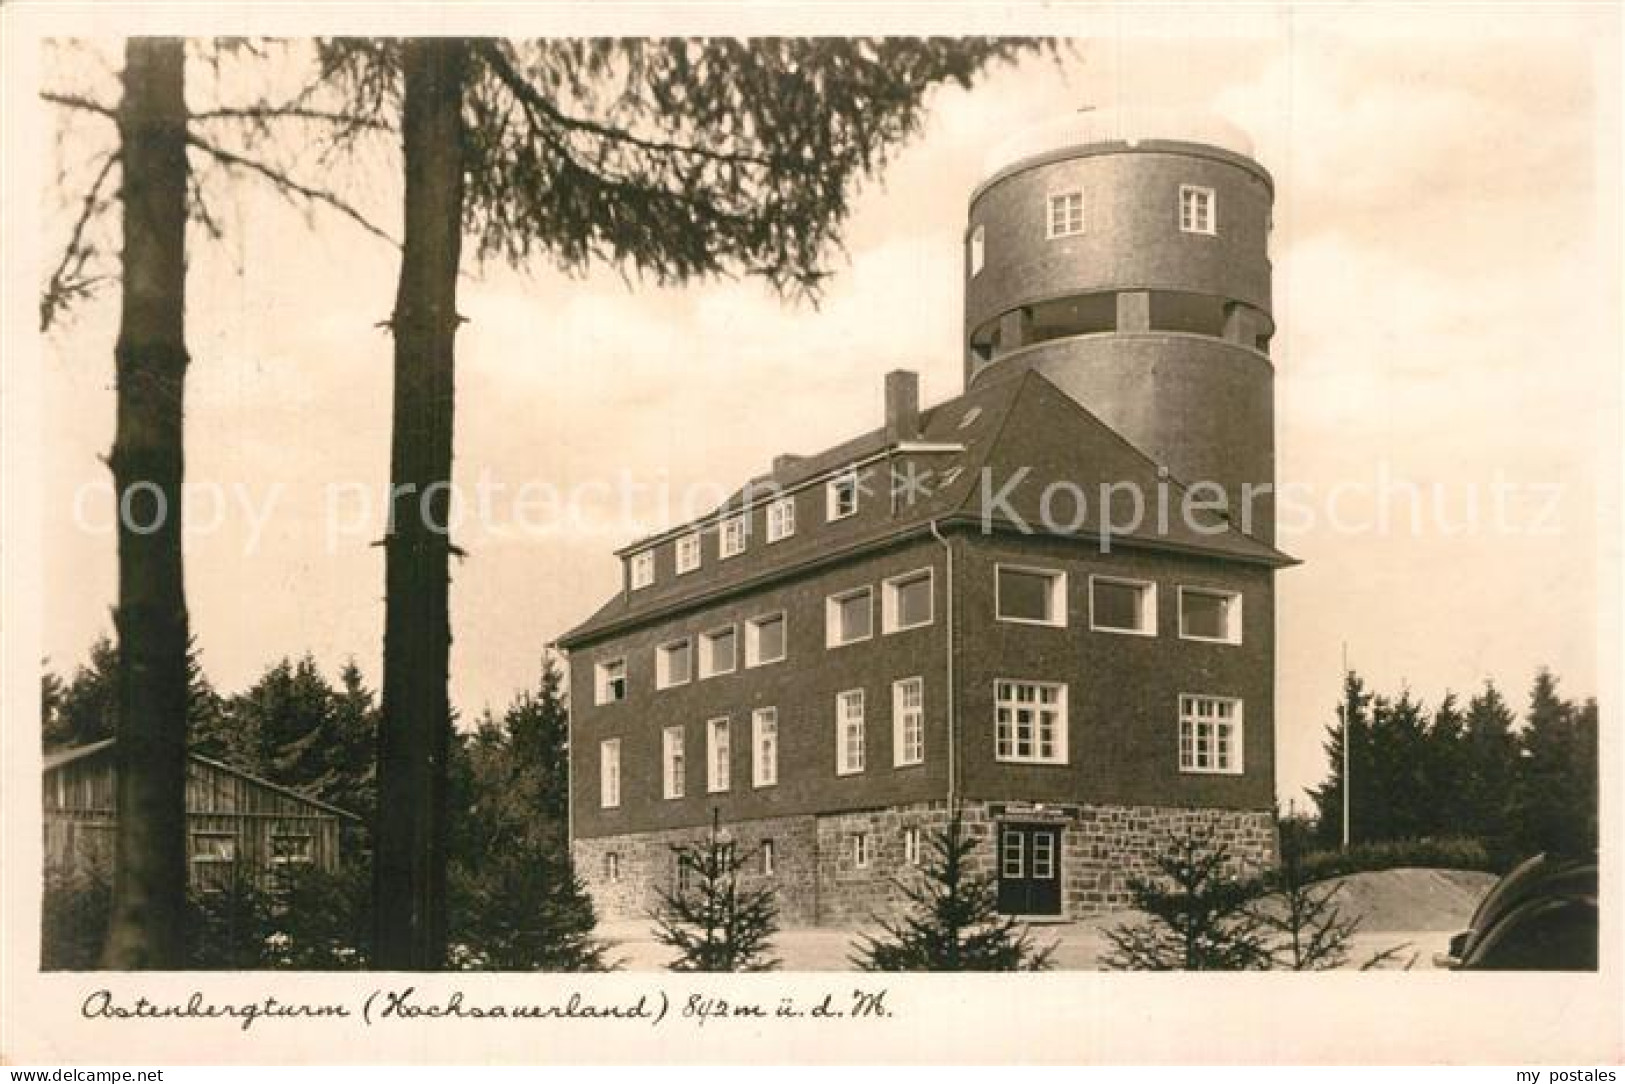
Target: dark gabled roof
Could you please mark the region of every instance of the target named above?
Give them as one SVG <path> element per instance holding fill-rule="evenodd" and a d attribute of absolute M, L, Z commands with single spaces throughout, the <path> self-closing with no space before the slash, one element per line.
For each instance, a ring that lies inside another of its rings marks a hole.
<path fill-rule="evenodd" d="M 189 751 L 187 757 L 195 762 L 240 778 L 251 783 L 349 820 L 358 822 L 362 819 L 355 814 L 293 789 L 267 780 L 220 761 Z M 74 762 L 91 757 L 111 749 L 116 743 L 116 739 L 111 738 L 46 754 L 41 769 L 47 773 Z"/>
<path fill-rule="evenodd" d="M 891 454 L 929 464 L 917 499 L 857 533 L 843 533 L 837 525 L 822 525 L 773 544 L 771 565 L 724 580 L 672 578 L 633 593 L 621 592 L 558 641 L 568 649 L 610 632 L 692 606 L 701 600 L 740 592 L 787 573 L 826 565 L 924 531 L 939 520 L 986 522 L 1005 530 L 1022 526 L 1002 512 L 1006 508 L 1041 533 L 1040 496 L 1050 482 L 1072 482 L 1088 498 L 1078 523 L 1063 536 L 1099 542 L 1105 529 L 1096 500 L 1102 484 L 1128 482 L 1150 496 L 1167 487 L 1170 509 L 1181 508 L 1185 487 L 1160 469 L 1159 465 L 1039 373 L 1028 371 L 1018 376 L 986 383 L 922 412 L 919 437 L 901 444 L 889 443 L 884 429 L 876 429 L 816 455 L 799 459 L 755 480 L 709 515 L 617 550 L 621 556 L 678 535 L 725 512 L 738 509 L 753 487 L 795 488 L 865 459 Z M 1164 549 L 1280 567 L 1295 563 L 1293 558 L 1239 530 L 1218 514 L 1197 512 L 1195 528 L 1170 515 L 1166 533 L 1160 529 L 1149 499 L 1145 518 L 1131 529 L 1111 532 L 1109 545 Z M 1022 481 L 1001 501 L 985 502 L 1023 469 Z M 984 470 L 989 471 L 989 487 L 981 485 Z M 1127 524 L 1127 519 L 1114 515 L 1109 522 Z"/>

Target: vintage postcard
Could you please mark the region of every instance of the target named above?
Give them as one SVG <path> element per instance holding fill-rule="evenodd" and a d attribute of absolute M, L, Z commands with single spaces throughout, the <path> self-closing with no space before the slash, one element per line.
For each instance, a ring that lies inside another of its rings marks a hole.
<path fill-rule="evenodd" d="M 11 1065 L 739 1062 L 1617 1065 L 1625 1048 L 1620 940 L 1621 25 L 1617 6 L 550 5 L 449 7 L 16 5 L 4 18 L 4 809 L 0 1059 Z"/>

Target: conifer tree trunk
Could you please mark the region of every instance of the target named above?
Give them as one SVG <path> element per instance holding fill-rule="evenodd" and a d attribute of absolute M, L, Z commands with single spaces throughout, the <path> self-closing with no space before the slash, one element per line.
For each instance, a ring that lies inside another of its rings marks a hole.
<path fill-rule="evenodd" d="M 117 421 L 110 463 L 118 499 L 119 596 L 115 619 L 118 637 L 117 820 L 113 906 L 103 960 L 114 969 L 173 969 L 181 966 L 186 882 L 185 765 L 188 671 L 188 625 L 182 567 L 180 486 L 183 478 L 183 391 L 188 358 L 184 341 L 185 238 L 187 185 L 184 43 L 178 39 L 131 39 L 126 46 L 123 98 L 118 117 L 122 158 L 122 308 L 116 349 Z"/>
<path fill-rule="evenodd" d="M 375 967 L 392 970 L 426 970 L 444 966 L 446 935 L 446 774 L 450 724 L 448 689 L 449 488 L 452 458 L 456 292 L 463 206 L 463 125 L 461 112 L 467 45 L 458 39 L 420 39 L 405 43 L 403 59 L 404 249 L 393 318 L 394 382 L 391 463 L 391 521 L 386 540 L 386 606 L 375 849 Z"/>

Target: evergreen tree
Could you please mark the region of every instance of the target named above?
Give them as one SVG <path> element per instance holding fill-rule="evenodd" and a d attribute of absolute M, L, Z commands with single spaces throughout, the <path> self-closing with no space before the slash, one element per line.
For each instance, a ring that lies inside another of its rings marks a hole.
<path fill-rule="evenodd" d="M 47 673 L 42 698 L 49 709 L 43 717 L 43 744 L 47 751 L 86 744 L 113 737 L 116 731 L 118 656 L 117 649 L 109 638 L 103 634 L 92 643 L 88 663 L 77 668 L 69 680 L 64 682 Z"/>
<path fill-rule="evenodd" d="M 1055 945 L 1038 947 L 1015 919 L 998 913 L 996 879 L 973 868 L 972 858 L 979 844 L 956 813 L 943 829 L 927 834 L 931 855 L 916 878 L 894 883 L 907 902 L 901 916 L 877 918 L 879 935 L 864 935 L 856 945 L 852 962 L 865 971 L 1034 971 L 1050 969 Z"/>
<path fill-rule="evenodd" d="M 719 829 L 714 818 L 709 835 L 701 842 L 672 845 L 678 872 L 677 884 L 657 889 L 658 904 L 652 915 L 656 940 L 679 952 L 668 968 L 682 972 L 757 972 L 777 969 L 780 961 L 770 956 L 772 938 L 778 930 L 777 900 L 770 888 L 741 888 L 741 874 L 756 852 L 741 852 Z"/>
<path fill-rule="evenodd" d="M 1464 779 L 1460 799 L 1464 833 L 1481 839 L 1492 853 L 1506 853 L 1512 849 L 1510 816 L 1518 761 L 1517 741 L 1514 733 L 1515 717 L 1493 682 L 1486 681 L 1482 691 L 1469 702 L 1463 738 Z"/>
<path fill-rule="evenodd" d="M 567 839 L 567 707 L 557 660 L 547 656 L 537 688 L 519 695 L 499 719 L 486 712 L 472 733 L 455 738 L 448 778 L 452 799 L 449 884 L 451 935 L 456 952 L 453 962 L 462 967 L 499 970 L 589 971 L 609 968 L 605 945 L 594 937 L 596 919 L 590 899 L 574 870 Z"/>
<path fill-rule="evenodd" d="M 1447 693 L 1434 712 L 1426 733 L 1423 751 L 1420 820 L 1421 835 L 1470 836 L 1476 831 L 1467 817 L 1464 802 L 1466 782 L 1465 742 L 1464 738 L 1466 721 L 1454 693 Z"/>
<path fill-rule="evenodd" d="M 1356 829 L 1362 827 L 1359 815 L 1364 806 L 1355 804 L 1369 767 L 1371 693 L 1367 692 L 1363 681 L 1352 669 L 1344 675 L 1342 701 L 1337 710 L 1337 723 L 1327 728 L 1327 738 L 1323 745 L 1329 765 L 1329 773 L 1325 781 L 1310 794 L 1317 808 L 1317 824 L 1321 846 L 1330 849 L 1341 845 L 1343 833 L 1344 758 L 1347 753 L 1354 784 L 1350 796 L 1351 826 Z"/>
<path fill-rule="evenodd" d="M 1585 857 L 1594 853 L 1597 841 L 1597 760 L 1595 703 L 1580 708 L 1558 696 L 1556 678 L 1544 668 L 1537 673 L 1532 687 L 1525 727 L 1518 736 L 1520 755 L 1514 801 L 1517 838 L 1522 853 L 1551 852 Z"/>
<path fill-rule="evenodd" d="M 1146 918 L 1105 930 L 1112 949 L 1101 963 L 1111 970 L 1149 970 L 1230 971 L 1267 969 L 1272 961 L 1264 928 L 1255 908 L 1266 888 L 1261 881 L 1236 876 L 1235 862 L 1225 847 L 1201 831 L 1186 830 L 1174 833 L 1154 860 L 1155 875 L 1132 877 L 1130 885 L 1134 908 Z"/>

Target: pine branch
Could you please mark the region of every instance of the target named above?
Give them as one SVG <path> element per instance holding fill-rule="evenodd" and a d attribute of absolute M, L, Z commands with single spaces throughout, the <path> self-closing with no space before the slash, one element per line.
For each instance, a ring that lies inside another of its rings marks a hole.
<path fill-rule="evenodd" d="M 325 206 L 350 219 L 368 233 L 399 249 L 399 244 L 383 229 L 372 222 L 360 211 L 351 204 L 330 192 L 315 188 L 298 181 L 280 169 L 255 159 L 248 158 L 225 149 L 194 133 L 189 133 L 187 139 L 188 145 L 196 148 L 224 166 L 254 174 L 271 184 L 274 190 L 296 205 L 301 199 L 309 203 Z"/>
<path fill-rule="evenodd" d="M 75 298 L 83 296 L 107 276 L 81 277 L 80 273 L 94 252 L 85 246 L 84 235 L 89 222 L 106 203 L 100 199 L 101 190 L 112 170 L 121 160 L 118 152 L 108 152 L 89 189 L 84 196 L 69 239 L 58 263 L 44 287 L 40 303 L 40 332 L 48 331 L 54 320 Z"/>

